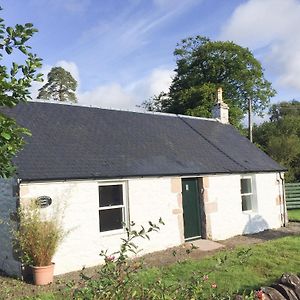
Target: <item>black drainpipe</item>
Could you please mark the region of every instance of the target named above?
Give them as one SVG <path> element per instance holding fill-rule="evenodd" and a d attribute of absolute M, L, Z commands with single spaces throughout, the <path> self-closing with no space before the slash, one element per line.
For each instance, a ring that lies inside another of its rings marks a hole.
<path fill-rule="evenodd" d="M 283 226 L 286 227 L 287 223 L 286 216 L 287 212 L 286 211 L 286 205 L 285 188 L 285 184 L 283 176 L 282 178 L 282 174 L 283 173 L 279 172 L 279 176 L 281 180 L 282 186 L 282 199 L 283 205 L 282 203 L 283 207 Z"/>

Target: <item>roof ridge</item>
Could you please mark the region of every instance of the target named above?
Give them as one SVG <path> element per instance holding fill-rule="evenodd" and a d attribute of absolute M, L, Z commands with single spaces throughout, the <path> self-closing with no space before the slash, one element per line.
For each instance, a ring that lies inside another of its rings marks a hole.
<path fill-rule="evenodd" d="M 59 105 L 72 106 L 77 107 L 81 107 L 95 109 L 126 112 L 143 114 L 150 115 L 166 116 L 173 117 L 186 118 L 209 121 L 218 122 L 218 120 L 213 118 L 199 117 L 195 116 L 185 115 L 173 113 L 160 112 L 148 111 L 138 111 L 125 109 L 107 108 L 96 106 L 86 104 L 69 102 L 69 101 L 64 102 L 60 102 L 53 100 L 42 100 L 38 99 L 32 100 L 32 99 L 27 102 L 34 103 L 41 103 Z"/>

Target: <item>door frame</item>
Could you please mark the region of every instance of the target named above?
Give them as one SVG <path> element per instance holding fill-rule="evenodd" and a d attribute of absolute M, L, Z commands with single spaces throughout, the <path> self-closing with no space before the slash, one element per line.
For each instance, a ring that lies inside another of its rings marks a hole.
<path fill-rule="evenodd" d="M 198 218 L 198 221 L 196 225 L 198 227 L 199 235 L 188 237 L 185 236 L 185 229 L 184 208 L 184 196 L 183 189 L 182 190 L 182 199 L 183 219 L 183 224 L 184 228 L 183 233 L 185 242 L 186 241 L 190 241 L 203 238 L 203 232 L 205 232 L 203 227 L 204 223 L 202 218 L 204 217 L 203 209 L 202 196 L 202 187 L 201 189 L 202 183 L 202 177 L 183 177 L 181 178 L 181 182 L 182 188 L 184 180 L 192 180 L 195 182 L 196 186 L 196 206 Z"/>

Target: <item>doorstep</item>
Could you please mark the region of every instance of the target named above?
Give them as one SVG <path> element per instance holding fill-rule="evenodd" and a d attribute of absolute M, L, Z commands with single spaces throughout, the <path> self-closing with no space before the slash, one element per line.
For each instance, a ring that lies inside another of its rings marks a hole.
<path fill-rule="evenodd" d="M 199 239 L 191 242 L 185 242 L 188 243 L 193 244 L 195 246 L 201 251 L 212 251 L 218 249 L 226 247 L 220 243 L 205 239 Z"/>

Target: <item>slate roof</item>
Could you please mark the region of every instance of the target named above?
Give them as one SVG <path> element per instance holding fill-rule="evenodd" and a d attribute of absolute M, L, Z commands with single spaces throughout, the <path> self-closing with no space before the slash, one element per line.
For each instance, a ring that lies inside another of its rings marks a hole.
<path fill-rule="evenodd" d="M 14 160 L 17 167 L 18 178 L 28 181 L 37 180 L 100 178 L 118 178 L 136 176 L 193 175 L 200 174 L 267 172 L 284 171 L 282 167 L 242 136 L 230 125 L 225 125 L 213 120 L 173 115 L 141 113 L 40 102 L 30 102 L 26 104 L 20 104 L 10 110 L 3 110 L 6 114 L 17 119 L 19 124 L 29 129 L 32 133 L 32 137 L 26 137 L 27 144 Z"/>

